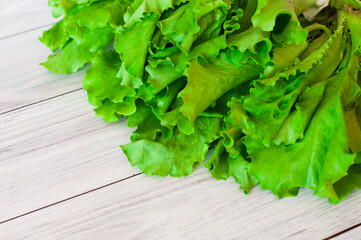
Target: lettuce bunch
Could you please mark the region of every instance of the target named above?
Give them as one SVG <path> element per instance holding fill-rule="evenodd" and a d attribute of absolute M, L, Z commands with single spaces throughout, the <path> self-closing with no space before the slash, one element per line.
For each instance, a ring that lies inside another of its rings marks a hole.
<path fill-rule="evenodd" d="M 357 0 L 333 0 L 327 5 L 327 1 L 311 0 L 48 0 L 55 17 L 63 16 L 61 20 L 43 34 L 39 40 L 55 52 L 41 65 L 56 73 L 71 73 L 87 67 L 83 83 L 90 103 L 95 106 L 95 113 L 107 122 L 115 122 L 124 115 L 129 128 L 137 127 L 131 137 L 131 143 L 121 147 L 132 165 L 136 165 L 147 175 L 172 176 L 179 177 L 191 174 L 196 164 L 203 164 L 216 179 L 226 179 L 231 176 L 247 194 L 258 183 L 261 188 L 271 190 L 277 197 L 296 196 L 301 187 L 312 188 L 316 196 L 329 198 L 331 203 L 337 203 L 361 185 L 361 74 L 360 70 L 361 52 L 361 2 Z M 210 149 L 214 149 L 210 159 L 206 162 L 206 154 Z"/>

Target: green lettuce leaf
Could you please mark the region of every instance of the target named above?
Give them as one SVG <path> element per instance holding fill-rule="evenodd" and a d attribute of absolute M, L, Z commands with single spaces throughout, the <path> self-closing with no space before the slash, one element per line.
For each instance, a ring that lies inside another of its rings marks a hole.
<path fill-rule="evenodd" d="M 71 41 L 63 47 L 60 52 L 49 56 L 47 61 L 41 64 L 49 70 L 56 73 L 62 73 L 66 74 L 75 72 L 79 70 L 85 66 L 85 64 L 90 63 L 92 59 L 96 56 L 98 51 L 106 48 L 114 37 L 113 30 L 112 28 L 101 28 L 93 31 L 87 29 L 83 29 L 82 33 L 82 37 Z"/>
<path fill-rule="evenodd" d="M 272 62 L 270 62 L 263 73 L 264 74 L 266 78 L 270 78 L 276 75 L 278 75 L 282 72 L 286 71 L 290 68 L 297 64 L 296 61 L 297 59 L 298 61 L 302 53 L 306 50 L 308 46 L 307 41 L 302 43 L 298 45 L 294 44 L 288 44 L 280 48 L 275 48 L 273 52 Z"/>
<path fill-rule="evenodd" d="M 83 87 L 87 92 L 89 104 L 90 103 L 98 108 L 94 111 L 107 122 L 116 122 L 121 115 L 126 115 L 133 114 L 136 110 L 135 101 L 133 98 L 136 94 L 135 89 L 120 85 L 121 79 L 116 76 L 121 64 L 119 56 L 115 51 L 105 51 L 93 59 L 91 67 L 86 72 L 83 82 Z"/>
<path fill-rule="evenodd" d="M 161 138 L 168 139 L 172 136 L 172 129 L 167 128 L 163 126 L 161 126 L 160 121 L 154 114 L 152 108 L 144 103 L 144 101 L 138 100 L 136 104 L 137 111 L 130 115 L 126 117 L 127 121 L 127 126 L 131 128 L 138 127 L 133 133 L 131 137 L 131 141 L 134 142 L 143 139 L 147 139 L 153 141 L 157 138 L 157 134 L 161 134 Z"/>
<path fill-rule="evenodd" d="M 191 174 L 194 168 L 195 164 L 204 162 L 209 146 L 209 144 L 219 137 L 221 118 L 198 118 L 195 124 L 195 130 L 193 134 L 189 135 L 185 135 L 177 129 L 175 129 L 171 138 L 167 139 L 160 138 L 155 141 L 144 139 L 125 145 L 120 146 L 132 165 L 137 165 L 145 174 L 163 176 L 169 175 L 177 177 L 185 176 Z"/>
<path fill-rule="evenodd" d="M 252 22 L 255 27 L 260 27 L 264 31 L 273 31 L 273 37 L 276 41 L 280 41 L 288 43 L 300 44 L 306 40 L 308 34 L 306 30 L 302 28 L 297 18 L 297 16 L 307 9 L 316 6 L 316 0 L 300 0 L 296 1 L 292 0 L 259 0 L 256 11 L 252 18 Z"/>
<path fill-rule="evenodd" d="M 353 108 L 352 109 L 345 112 L 345 116 L 348 130 L 348 138 L 349 146 L 353 153 L 357 153 L 361 152 L 361 126 L 357 118 L 356 114 L 356 110 L 357 109 Z"/>
<path fill-rule="evenodd" d="M 43 32 L 43 36 L 38 39 L 45 45 L 50 48 L 53 52 L 58 49 L 62 49 L 68 41 L 69 39 L 69 35 L 66 30 L 65 23 L 64 25 L 64 20 L 61 20 L 55 24 L 48 30 Z"/>
<path fill-rule="evenodd" d="M 354 51 L 361 55 L 361 31 L 360 26 L 361 22 L 361 18 L 358 17 L 352 14 L 345 12 L 344 13 L 345 17 L 345 21 L 346 25 L 350 32 L 353 45 L 353 51 Z M 361 9 L 361 3 L 359 2 L 358 2 L 360 6 L 359 6 Z"/>
<path fill-rule="evenodd" d="M 91 30 L 98 28 L 105 28 L 109 26 L 115 27 L 124 24 L 123 14 L 132 1 L 130 0 L 109 0 L 105 1 L 99 1 L 86 7 L 71 15 L 66 18 L 67 22 L 74 24 L 80 27 L 86 27 Z"/>
<path fill-rule="evenodd" d="M 317 65 L 312 68 L 307 73 L 296 71 L 295 76 L 291 75 L 281 78 L 272 78 L 277 80 L 275 85 L 263 85 L 262 83 L 270 81 L 266 79 L 255 83 L 255 87 L 250 89 L 250 95 L 244 99 L 234 99 L 231 107 L 232 115 L 231 115 L 245 134 L 261 142 L 266 146 L 270 146 L 284 122 L 289 115 L 297 100 L 303 91 L 308 85 L 318 81 L 321 81 L 330 76 L 337 67 L 340 61 L 341 35 L 337 35 L 327 56 L 322 58 L 322 64 Z M 309 65 L 313 66 L 307 58 L 301 62 L 297 68 L 307 70 L 303 66 Z M 301 126 L 307 124 L 309 118 L 302 116 L 303 120 L 298 120 Z M 321 51 L 315 55 L 318 57 L 323 55 Z M 323 47 L 329 49 L 327 42 Z M 308 115 L 312 115 L 311 111 Z"/>
<path fill-rule="evenodd" d="M 183 105 L 179 107 L 179 113 L 182 113 L 175 120 L 175 122 L 182 132 L 189 134 L 194 131 L 193 124 L 195 120 L 209 105 L 231 89 L 245 82 L 256 78 L 260 74 L 260 69 L 257 65 L 250 63 L 241 65 L 243 67 L 238 67 L 228 62 L 225 54 L 221 54 L 219 58 L 213 63 L 204 63 L 202 64 L 197 61 L 192 61 L 189 68 L 187 69 L 186 73 L 188 77 L 188 82 L 186 86 L 179 94 L 183 101 Z"/>
<path fill-rule="evenodd" d="M 305 88 L 298 98 L 298 100 L 294 106 L 294 111 L 292 111 L 282 124 L 273 141 L 276 145 L 280 145 L 282 143 L 287 144 L 285 145 L 295 144 L 297 140 L 304 138 L 304 133 L 307 127 L 309 122 L 322 99 L 324 94 L 325 82 L 321 82 L 313 85 L 313 86 Z"/>
<path fill-rule="evenodd" d="M 340 8 L 345 4 L 346 4 L 351 7 L 357 9 L 361 9 L 361 2 L 357 0 L 332 0 L 330 1 L 332 6 L 336 8 Z"/>
<path fill-rule="evenodd" d="M 353 190 L 360 188 L 361 188 L 361 164 L 353 164 L 349 169 L 347 175 L 338 181 L 333 185 L 333 187 L 337 195 L 337 197 L 331 198 L 330 201 L 332 203 L 338 203 L 346 198 L 346 196 L 350 194 Z"/>
<path fill-rule="evenodd" d="M 348 169 L 354 162 L 356 155 L 351 153 L 349 149 L 344 109 L 349 104 L 345 100 L 344 96 L 353 95 L 355 89 L 353 72 L 356 66 L 355 66 L 351 56 L 348 60 L 347 56 L 344 61 L 347 62 L 347 67 L 340 70 L 338 74 L 331 77 L 327 82 L 324 95 L 308 125 L 302 140 L 290 145 L 276 145 L 272 143 L 269 147 L 266 147 L 258 141 L 248 137 L 245 143 L 248 153 L 252 158 L 252 162 L 250 168 L 250 174 L 256 177 L 259 181 L 262 189 L 270 189 L 276 196 L 280 197 L 297 195 L 299 187 L 307 187 L 315 190 L 315 195 L 322 197 L 327 197 L 333 199 L 337 199 L 338 195 L 332 185 L 346 175 Z M 273 174 L 277 171 L 277 175 Z"/>
<path fill-rule="evenodd" d="M 251 189 L 258 183 L 257 179 L 248 173 L 250 162 L 246 160 L 247 156 L 246 149 L 242 143 L 240 147 L 242 154 L 239 154 L 233 158 L 230 155 L 226 150 L 225 143 L 225 139 L 223 138 L 217 144 L 210 160 L 203 165 L 208 168 L 213 177 L 219 180 L 226 180 L 229 176 L 233 177 L 238 184 L 240 184 L 240 189 L 244 190 L 244 194 L 248 194 Z M 243 142 L 243 139 L 240 141 Z"/>
<path fill-rule="evenodd" d="M 156 24 L 158 20 L 159 16 L 153 13 L 140 20 L 130 28 L 120 29 L 115 37 L 115 42 L 114 46 L 116 50 L 119 54 L 122 61 L 122 65 L 118 74 L 118 77 L 122 78 L 122 85 L 131 87 L 135 88 L 139 88 L 143 84 L 143 80 L 144 70 L 145 65 L 150 41 L 152 38 Z"/>
<path fill-rule="evenodd" d="M 190 65 L 190 61 L 197 59 L 199 57 L 208 62 L 213 62 L 218 55 L 221 50 L 227 48 L 226 41 L 226 35 L 222 35 L 211 39 L 200 44 L 192 49 L 187 55 L 182 52 L 178 51 L 172 53 L 164 59 L 149 59 L 149 65 L 146 66 L 146 70 L 148 74 L 148 81 L 154 88 L 153 92 L 156 93 L 163 89 L 174 81 L 182 77 L 186 68 Z"/>
<path fill-rule="evenodd" d="M 244 54 L 242 61 L 244 64 L 250 57 L 257 63 L 263 66 L 267 64 L 270 60 L 269 52 L 271 51 L 272 47 L 272 43 L 269 38 L 270 37 L 269 32 L 263 32 L 260 28 L 250 27 L 249 29 L 243 32 L 236 34 L 231 35 L 227 40 L 227 43 L 229 47 L 235 46 L 240 52 Z"/>
<path fill-rule="evenodd" d="M 227 14 L 227 8 L 229 8 L 229 3 L 226 1 L 221 1 L 195 0 L 197 1 L 192 1 L 187 4 L 180 7 L 166 19 L 159 21 L 158 26 L 165 37 L 176 46 L 185 52 L 189 52 L 190 48 L 196 46 L 198 42 L 203 42 L 217 36 L 220 31 Z"/>

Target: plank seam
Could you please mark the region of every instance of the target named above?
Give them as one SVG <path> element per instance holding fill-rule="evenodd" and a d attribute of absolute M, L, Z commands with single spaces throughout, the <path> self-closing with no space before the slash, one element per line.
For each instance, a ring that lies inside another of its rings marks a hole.
<path fill-rule="evenodd" d="M 106 188 L 110 186 L 114 185 L 123 181 L 125 181 L 134 177 L 141 175 L 141 173 L 137 173 L 135 174 L 134 174 L 125 178 L 120 179 L 107 184 L 90 190 L 84 192 L 64 199 L 47 205 L 33 210 L 19 215 L 6 220 L 0 222 L 0 224 L 3 224 L 10 221 L 26 216 L 44 209 L 54 206 L 67 201 L 70 200 L 80 197 L 89 193 L 91 193 L 101 189 Z"/>
<path fill-rule="evenodd" d="M 339 236 L 347 232 L 357 228 L 360 227 L 361 227 L 361 223 L 359 223 L 343 230 L 328 237 L 323 239 L 324 240 L 329 240 Z"/>
<path fill-rule="evenodd" d="M 48 27 L 54 24 L 56 22 L 52 22 L 54 23 L 51 23 L 37 27 L 26 30 L 16 33 L 1 37 L 0 36 L 0 40 L 8 39 L 9 38 L 19 35 L 33 31 L 43 28 Z"/>
<path fill-rule="evenodd" d="M 15 111 L 31 106 L 44 102 L 49 101 L 49 100 L 64 96 L 68 94 L 76 92 L 83 89 L 84 88 L 78 88 L 73 90 L 60 94 L 47 98 L 37 101 L 21 106 L 17 107 L 13 109 L 7 110 L 3 112 L 0 112 L 0 116 L 11 112 Z"/>
<path fill-rule="evenodd" d="M 34 152 L 47 148 L 72 140 L 80 138 L 80 137 L 88 135 L 96 132 L 101 131 L 111 126 L 112 125 L 106 125 L 99 128 L 92 130 L 94 131 L 89 131 L 85 133 L 81 134 L 68 138 L 43 146 L 39 147 L 40 148 L 30 149 L 29 151 L 14 155 L 9 158 L 5 159 L 5 161 L 8 161 L 15 158 Z M 9 149 L 4 148 L 6 149 L 0 149 L 0 153 L 3 152 L 5 152 Z M 1 163 L 1 159 L 0 161 Z"/>

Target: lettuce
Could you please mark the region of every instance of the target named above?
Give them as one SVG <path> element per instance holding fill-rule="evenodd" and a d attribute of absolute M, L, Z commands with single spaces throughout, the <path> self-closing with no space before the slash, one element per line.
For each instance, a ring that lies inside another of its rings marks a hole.
<path fill-rule="evenodd" d="M 361 33 L 360 2 L 355 0 L 331 0 L 327 7 L 315 0 L 147 0 L 49 0 L 54 17 L 64 16 L 52 27 L 43 33 L 40 41 L 54 52 L 42 65 L 55 73 L 71 73 L 87 68 L 82 87 L 87 91 L 89 103 L 95 106 L 95 113 L 107 122 L 116 122 L 124 115 L 129 128 L 136 128 L 130 139 L 131 143 L 120 146 L 132 165 L 137 166 L 147 175 L 183 177 L 192 173 L 196 165 L 204 165 L 215 179 L 233 178 L 247 195 L 255 185 L 273 192 L 277 197 L 296 196 L 302 187 L 313 189 L 316 196 L 329 199 L 330 203 L 338 203 L 354 190 L 361 187 Z M 318 13 L 312 20 L 307 12 L 314 8 Z M 206 160 L 206 153 L 213 148 L 211 158 Z"/>

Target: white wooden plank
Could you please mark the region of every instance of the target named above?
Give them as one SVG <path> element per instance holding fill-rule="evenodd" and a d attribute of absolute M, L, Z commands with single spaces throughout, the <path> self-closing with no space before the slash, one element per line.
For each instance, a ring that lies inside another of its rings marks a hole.
<path fill-rule="evenodd" d="M 17 110 L 0 116 L 0 222 L 19 215 L 90 190 L 131 175 L 137 172 L 137 169 L 131 167 L 119 148 L 119 144 L 127 143 L 132 130 L 125 127 L 125 121 L 115 124 L 106 124 L 94 114 L 91 106 L 87 103 L 86 94 L 82 90 L 28 107 Z"/>
<path fill-rule="evenodd" d="M 84 73 L 78 73 L 71 75 L 59 75 L 50 72 L 38 64 L 46 60 L 51 51 L 38 41 L 38 37 L 45 28 L 42 28 L 12 37 L 0 40 L 0 50 L 1 54 L 0 61 L 0 113 L 45 99 L 77 89 L 81 88 L 82 77 Z"/>
<path fill-rule="evenodd" d="M 357 240 L 361 239 L 361 226 L 360 226 L 358 227 L 357 227 L 344 233 L 333 238 L 331 239 L 334 240 Z"/>
<path fill-rule="evenodd" d="M 324 199 L 319 199 L 312 195 L 311 191 L 303 190 L 299 197 L 276 200 L 271 193 L 256 189 L 247 196 L 240 193 L 233 181 L 224 182 L 213 180 L 204 168 L 185 178 L 178 179 L 151 177 L 140 175 L 107 187 L 58 204 L 0 225 L 0 233 L 4 239 L 49 239 L 49 235 L 53 239 L 320 239 L 331 235 L 359 222 L 361 215 L 361 208 L 359 202 L 361 192 L 352 195 L 339 205 L 331 205 Z"/>
<path fill-rule="evenodd" d="M 57 21 L 57 20 L 52 17 L 51 13 L 51 9 L 48 5 L 47 0 L 18 0 L 14 1 L 4 0 L 0 0 L 1 7 L 0 10 L 0 39 L 6 37 L 26 31 L 43 26 L 48 25 Z"/>

